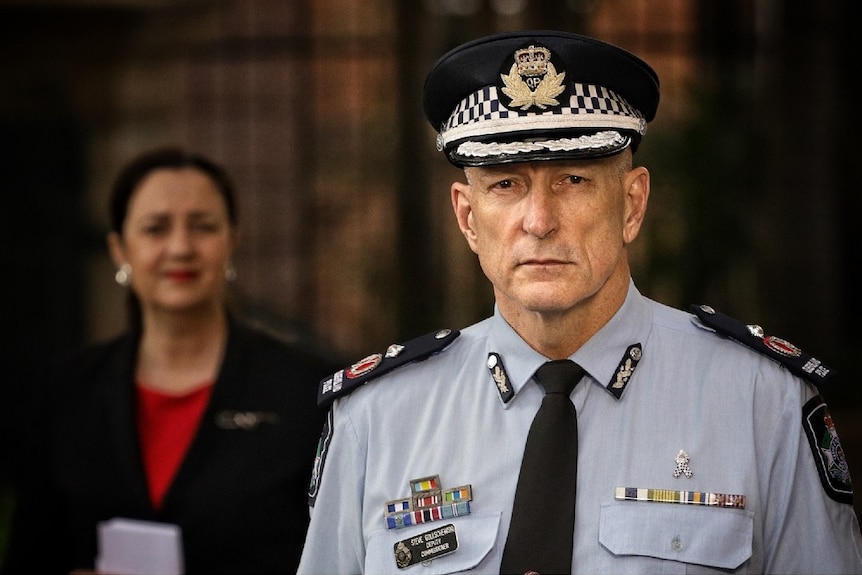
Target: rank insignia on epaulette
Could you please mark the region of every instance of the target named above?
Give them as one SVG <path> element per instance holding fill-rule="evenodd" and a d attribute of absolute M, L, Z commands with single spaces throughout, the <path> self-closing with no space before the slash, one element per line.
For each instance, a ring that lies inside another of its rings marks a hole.
<path fill-rule="evenodd" d="M 383 355 L 379 353 L 375 353 L 366 357 L 343 371 L 346 378 L 355 379 L 372 371 L 379 365 L 383 358 Z"/>
<path fill-rule="evenodd" d="M 805 353 L 798 347 L 788 341 L 778 337 L 765 335 L 763 328 L 758 325 L 752 324 L 747 325 L 722 313 L 718 312 L 708 305 L 692 305 L 691 310 L 700 320 L 703 324 L 720 334 L 731 338 L 775 360 L 798 376 L 818 386 L 825 384 L 838 374 L 818 359 Z"/>
<path fill-rule="evenodd" d="M 388 501 L 385 505 L 385 518 L 388 529 L 395 529 L 470 514 L 470 502 L 472 498 L 472 485 L 465 485 L 453 488 L 441 488 L 439 476 L 435 475 L 416 479 L 410 481 L 411 496 L 406 498 Z"/>
<path fill-rule="evenodd" d="M 391 344 L 387 349 L 385 356 L 387 358 L 393 358 L 398 356 L 404 350 L 404 346 L 399 344 Z"/>
<path fill-rule="evenodd" d="M 322 380 L 319 385 L 318 394 L 318 405 L 325 408 L 337 398 L 347 394 L 376 377 L 383 375 L 400 366 L 427 358 L 432 355 L 441 351 L 459 336 L 460 332 L 456 330 L 443 329 L 419 337 L 404 343 L 390 345 L 385 353 L 374 353 Z"/>

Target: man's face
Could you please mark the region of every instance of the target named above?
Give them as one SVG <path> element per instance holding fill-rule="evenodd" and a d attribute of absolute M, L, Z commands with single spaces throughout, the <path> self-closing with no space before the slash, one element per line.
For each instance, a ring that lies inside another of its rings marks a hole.
<path fill-rule="evenodd" d="M 637 236 L 646 206 L 649 189 L 648 172 L 643 168 L 630 169 L 630 151 L 612 157 L 586 160 L 541 161 L 466 168 L 467 184 L 455 182 L 452 187 L 452 201 L 460 227 L 494 288 L 497 301 L 503 313 L 537 312 L 546 316 L 565 313 L 590 300 L 610 282 L 614 290 L 627 289 L 629 272 L 626 246 Z"/>

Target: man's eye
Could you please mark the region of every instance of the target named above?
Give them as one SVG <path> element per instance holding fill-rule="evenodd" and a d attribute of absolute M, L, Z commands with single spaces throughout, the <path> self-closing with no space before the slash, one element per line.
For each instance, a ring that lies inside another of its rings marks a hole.
<path fill-rule="evenodd" d="M 495 188 L 508 189 L 514 186 L 512 180 L 507 179 L 497 182 L 493 187 Z"/>
<path fill-rule="evenodd" d="M 574 175 L 570 175 L 566 177 L 565 182 L 569 184 L 579 184 L 583 182 L 584 178 L 580 176 Z"/>

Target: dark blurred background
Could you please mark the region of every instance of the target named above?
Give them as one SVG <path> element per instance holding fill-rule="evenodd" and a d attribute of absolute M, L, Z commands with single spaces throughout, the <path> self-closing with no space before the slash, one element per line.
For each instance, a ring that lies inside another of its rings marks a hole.
<path fill-rule="evenodd" d="M 825 390 L 855 477 L 862 478 L 862 425 L 857 420 L 862 399 L 854 366 L 862 343 L 855 277 L 860 267 L 859 217 L 862 207 L 855 163 L 859 157 L 859 75 L 852 63 L 861 51 L 848 0 L 297 0 L 0 0 L 0 253 L 5 287 L 0 398 L 0 554 L 5 542 L 5 523 L 14 500 L 7 477 L 21 426 L 38 425 L 38 416 L 24 417 L 19 407 L 35 368 L 86 343 L 115 334 L 124 327 L 123 299 L 105 250 L 107 192 L 119 167 L 142 149 L 168 143 L 184 144 L 227 166 L 239 189 L 243 243 L 237 262 L 236 301 L 247 314 L 285 337 L 316 345 L 339 359 L 352 360 L 432 329 L 464 326 L 491 313 L 492 293 L 455 225 L 448 199 L 449 181 L 462 176 L 434 150 L 434 133 L 422 116 L 421 93 L 425 73 L 438 56 L 461 42 L 487 33 L 520 28 L 551 28 L 591 34 L 634 51 L 654 66 L 662 82 L 662 103 L 636 160 L 652 169 L 653 189 L 647 224 L 636 244 L 634 275 L 641 292 L 677 308 L 703 302 L 793 342 L 843 374 L 837 383 Z"/>

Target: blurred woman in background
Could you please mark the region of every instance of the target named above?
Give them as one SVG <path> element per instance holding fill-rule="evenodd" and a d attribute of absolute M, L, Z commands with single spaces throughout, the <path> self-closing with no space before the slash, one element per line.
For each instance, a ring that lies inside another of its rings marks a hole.
<path fill-rule="evenodd" d="M 315 356 L 243 322 L 228 304 L 228 283 L 235 275 L 232 259 L 239 236 L 234 189 L 222 168 L 205 158 L 174 147 L 146 152 L 125 167 L 116 180 L 110 203 L 109 253 L 117 268 L 116 281 L 129 289 L 130 327 L 125 334 L 81 351 L 56 369 L 40 398 L 32 441 L 21 470 L 5 572 L 45 573 L 97 568 L 97 524 L 116 517 L 172 524 L 180 528 L 185 573 L 294 573 L 308 522 L 307 495 L 310 472 L 322 420 L 315 403 L 318 380 L 335 369 Z"/>

